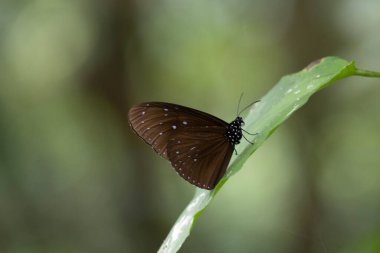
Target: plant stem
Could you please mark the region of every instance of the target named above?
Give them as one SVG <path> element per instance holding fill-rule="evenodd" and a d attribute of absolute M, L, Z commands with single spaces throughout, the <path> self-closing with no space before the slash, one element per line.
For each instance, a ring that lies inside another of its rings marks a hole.
<path fill-rule="evenodd" d="M 358 76 L 373 77 L 380 77 L 380 72 L 370 71 L 358 69 L 357 68 L 354 74 L 354 75 Z"/>

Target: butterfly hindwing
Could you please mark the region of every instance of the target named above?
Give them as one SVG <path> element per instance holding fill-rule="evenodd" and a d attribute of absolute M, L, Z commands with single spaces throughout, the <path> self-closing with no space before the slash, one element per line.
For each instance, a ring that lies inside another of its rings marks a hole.
<path fill-rule="evenodd" d="M 199 127 L 199 128 L 188 131 L 181 130 L 177 133 L 171 136 L 169 140 L 168 151 L 168 156 L 171 163 L 179 175 L 189 182 L 201 188 L 209 189 L 213 189 L 223 176 L 224 175 L 234 149 L 234 146 L 227 141 L 224 137 L 225 129 L 217 127 L 209 128 L 205 128 Z"/>

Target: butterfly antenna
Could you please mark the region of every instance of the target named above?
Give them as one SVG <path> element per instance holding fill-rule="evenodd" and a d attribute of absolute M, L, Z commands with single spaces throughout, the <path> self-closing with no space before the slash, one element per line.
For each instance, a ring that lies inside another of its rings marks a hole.
<path fill-rule="evenodd" d="M 242 92 L 239 99 L 237 110 L 237 115 L 238 117 L 240 113 L 239 112 L 240 105 L 242 98 L 244 94 L 243 92 Z"/>
<path fill-rule="evenodd" d="M 259 102 L 260 102 L 260 100 L 256 100 L 258 101 L 255 101 L 251 103 L 245 107 L 239 112 L 238 111 L 238 116 L 247 109 L 253 105 Z"/>

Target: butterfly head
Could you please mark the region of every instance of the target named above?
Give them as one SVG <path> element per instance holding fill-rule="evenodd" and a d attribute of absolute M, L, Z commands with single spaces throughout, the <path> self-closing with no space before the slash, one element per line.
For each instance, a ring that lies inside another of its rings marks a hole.
<path fill-rule="evenodd" d="M 237 118 L 228 125 L 227 130 L 225 135 L 227 139 L 230 143 L 234 145 L 239 144 L 242 137 L 242 126 L 244 126 L 244 122 L 242 118 L 243 117 L 238 116 Z"/>
<path fill-rule="evenodd" d="M 234 122 L 239 126 L 241 127 L 245 125 L 245 123 L 242 118 L 243 117 L 238 116 L 233 122 Z"/>

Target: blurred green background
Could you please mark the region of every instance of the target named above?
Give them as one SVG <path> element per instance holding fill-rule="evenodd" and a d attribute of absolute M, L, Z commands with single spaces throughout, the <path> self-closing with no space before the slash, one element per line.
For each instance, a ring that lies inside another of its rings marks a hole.
<path fill-rule="evenodd" d="M 59 252 L 156 252 L 176 219 L 193 195 L 194 187 L 178 177 L 169 164 L 157 155 L 130 130 L 126 117 L 128 109 L 135 103 L 146 101 L 168 101 L 204 110 L 228 121 L 234 120 L 239 95 L 244 92 L 243 105 L 259 99 L 285 74 L 298 71 L 314 60 L 329 55 L 336 55 L 349 60 L 356 60 L 359 68 L 380 70 L 380 0 L 313 1 L 309 0 L 230 1 L 170 0 L 151 1 L 111 0 L 107 1 L 1 0 L 0 6 L 0 253 Z M 323 252 L 355 253 L 380 252 L 380 141 L 379 132 L 380 80 L 355 77 L 341 81 L 314 96 L 309 103 L 288 120 L 251 158 L 237 175 L 231 178 L 204 213 L 180 252 L 276 252 L 280 253 Z"/>

